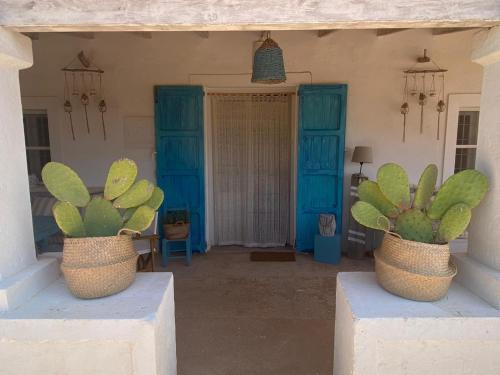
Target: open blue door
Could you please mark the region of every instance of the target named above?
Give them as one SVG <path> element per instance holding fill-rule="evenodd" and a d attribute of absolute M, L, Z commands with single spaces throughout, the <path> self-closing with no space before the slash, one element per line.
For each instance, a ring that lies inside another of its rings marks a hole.
<path fill-rule="evenodd" d="M 299 122 L 297 188 L 296 237 L 295 247 L 301 251 L 314 249 L 314 236 L 319 233 L 318 220 L 320 213 L 328 213 L 335 214 L 337 224 L 336 235 L 341 235 L 342 229 L 343 177 L 346 111 L 347 85 L 300 85 L 299 90 Z"/>
<path fill-rule="evenodd" d="M 157 184 L 165 191 L 165 200 L 160 210 L 160 224 L 162 223 L 167 208 L 188 208 L 190 215 L 190 226 L 193 250 L 204 251 L 206 247 L 205 236 L 204 159 L 203 114 L 203 90 L 201 86 L 156 86 L 155 91 L 155 114 L 157 165 Z"/>

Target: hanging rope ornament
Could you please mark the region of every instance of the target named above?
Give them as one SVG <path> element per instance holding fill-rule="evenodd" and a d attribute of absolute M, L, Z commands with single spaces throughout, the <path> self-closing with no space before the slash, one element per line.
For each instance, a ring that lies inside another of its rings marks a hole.
<path fill-rule="evenodd" d="M 444 100 L 444 73 L 441 77 L 441 81 L 442 83 L 440 92 L 439 96 L 439 100 L 437 104 L 436 109 L 438 113 L 437 130 L 437 140 L 441 139 L 440 138 L 440 119 L 441 113 L 445 111 L 446 107 Z"/>
<path fill-rule="evenodd" d="M 70 120 L 73 139 L 75 140 L 72 118 L 72 114 L 73 108 L 70 99 L 68 78 L 68 74 L 71 74 L 72 80 L 72 91 L 71 95 L 78 97 L 85 114 L 85 121 L 88 135 L 90 132 L 90 125 L 89 121 L 88 108 L 91 103 L 90 98 L 96 96 L 97 92 L 95 88 L 95 79 L 99 76 L 100 85 L 102 88 L 102 75 L 104 71 L 96 67 L 91 65 L 90 61 L 85 55 L 82 50 L 72 61 L 63 68 L 65 84 L 65 100 L 63 106 L 66 113 L 68 113 Z M 106 110 L 106 106 L 101 96 L 101 101 L 98 102 L 97 109 L 103 114 Z M 104 138 L 106 138 L 105 129 L 103 129 L 104 133 Z M 104 120 L 102 115 L 102 122 L 104 128 Z M 89 81 L 89 87 L 87 84 L 87 78 Z"/>
<path fill-rule="evenodd" d="M 412 97 L 416 97 L 418 105 L 420 106 L 420 134 L 423 134 L 424 128 L 424 106 L 426 106 L 429 100 L 437 99 L 436 108 L 438 115 L 437 138 L 439 141 L 440 125 L 440 114 L 445 111 L 444 92 L 444 74 L 448 71 L 439 67 L 427 54 L 425 48 L 423 56 L 418 57 L 415 65 L 411 68 L 404 71 L 405 77 L 405 89 L 404 98 L 408 98 L 408 77 L 412 77 L 412 87 L 409 93 Z M 409 111 L 409 106 L 408 99 L 404 99 L 404 102 L 400 109 L 401 114 L 405 115 L 404 120 L 406 122 L 406 115 Z M 442 78 L 441 84 L 441 88 L 438 95 L 436 88 L 436 74 Z M 418 78 L 422 78 L 422 86 L 420 91 L 419 89 Z M 426 82 L 429 76 L 430 84 Z M 431 86 L 427 92 L 427 86 Z M 404 132 L 406 127 L 404 122 Z M 404 135 L 403 140 L 404 143 Z"/>
<path fill-rule="evenodd" d="M 73 141 L 75 141 L 75 136 L 72 118 L 72 105 L 69 98 L 69 90 L 67 78 L 67 74 L 65 71 L 64 76 L 64 81 L 65 79 L 64 88 L 64 105 L 63 103 L 64 111 L 69 114 L 68 115 L 69 117 L 70 125 L 72 136 Z"/>
<path fill-rule="evenodd" d="M 99 92 L 101 99 L 99 102 L 98 108 L 101 114 L 102 125 L 103 133 L 103 137 L 105 141 L 107 137 L 106 133 L 106 129 L 104 119 L 104 114 L 107 110 L 107 106 L 104 97 L 102 86 L 102 76 L 100 73 L 99 78 Z"/>
<path fill-rule="evenodd" d="M 403 129 L 402 142 L 405 143 L 406 135 L 406 117 L 409 112 L 408 97 L 408 75 L 405 75 L 405 83 L 403 97 L 403 103 L 400 108 L 400 111 L 403 116 Z"/>
<path fill-rule="evenodd" d="M 286 82 L 286 76 L 283 57 L 283 51 L 275 41 L 269 37 L 271 33 L 267 32 L 267 37 L 260 47 L 255 52 L 253 60 L 253 69 L 251 81 L 254 83 L 275 84 Z"/>

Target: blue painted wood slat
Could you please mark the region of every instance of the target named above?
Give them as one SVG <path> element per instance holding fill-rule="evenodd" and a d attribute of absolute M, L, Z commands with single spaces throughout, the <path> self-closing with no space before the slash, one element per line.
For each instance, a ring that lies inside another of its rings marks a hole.
<path fill-rule="evenodd" d="M 203 126 L 203 88 L 199 86 L 155 86 L 155 95 L 156 161 L 157 184 L 165 191 L 165 200 L 160 210 L 160 219 L 164 219 L 166 209 L 184 207 L 189 209 L 192 249 L 203 252 L 206 248 L 205 233 L 204 143 Z"/>
<path fill-rule="evenodd" d="M 319 233 L 318 224 L 319 213 L 330 213 L 335 214 L 337 224 L 336 235 L 342 235 L 342 213 L 344 162 L 345 132 L 347 92 L 347 85 L 339 84 L 337 85 L 300 85 L 299 90 L 299 124 L 298 147 L 297 196 L 296 229 L 296 238 L 295 245 L 298 251 L 312 250 L 314 246 L 314 236 Z"/>

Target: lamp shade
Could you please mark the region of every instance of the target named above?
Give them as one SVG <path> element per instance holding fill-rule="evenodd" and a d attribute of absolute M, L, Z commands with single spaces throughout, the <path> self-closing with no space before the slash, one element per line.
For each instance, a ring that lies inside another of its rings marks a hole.
<path fill-rule="evenodd" d="M 255 83 L 276 84 L 281 83 L 286 81 L 286 77 L 283 58 L 283 52 L 276 42 L 270 38 L 267 38 L 257 50 L 254 55 L 252 77 L 251 81 Z"/>
<path fill-rule="evenodd" d="M 373 161 L 372 148 L 368 146 L 356 146 L 353 153 L 351 161 L 353 162 L 360 163 L 372 163 Z"/>

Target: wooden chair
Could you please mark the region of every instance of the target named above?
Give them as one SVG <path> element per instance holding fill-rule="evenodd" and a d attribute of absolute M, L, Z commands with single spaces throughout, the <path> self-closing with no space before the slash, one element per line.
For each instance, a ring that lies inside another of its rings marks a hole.
<path fill-rule="evenodd" d="M 151 271 L 154 272 L 155 270 L 154 266 L 155 264 L 155 255 L 158 251 L 157 248 L 157 244 L 159 239 L 159 235 L 157 234 L 158 228 L 158 213 L 156 213 L 153 223 L 149 230 L 142 234 L 138 234 L 133 236 L 133 240 L 136 241 L 136 249 L 139 254 L 137 265 L 138 270 L 144 269 L 146 264 L 149 262 L 151 263 Z M 144 262 L 144 256 L 147 256 L 147 258 Z"/>

